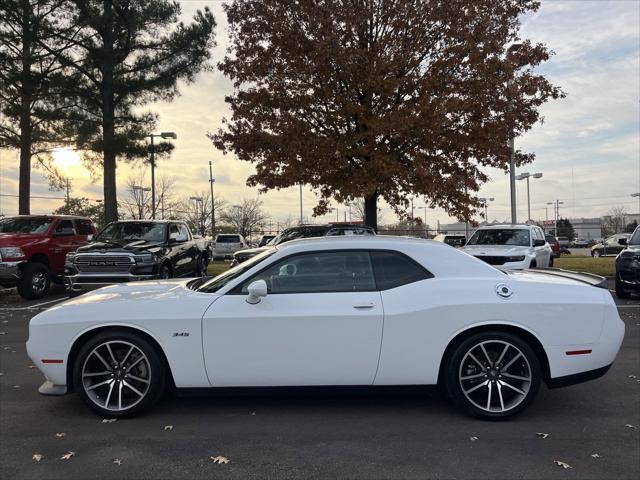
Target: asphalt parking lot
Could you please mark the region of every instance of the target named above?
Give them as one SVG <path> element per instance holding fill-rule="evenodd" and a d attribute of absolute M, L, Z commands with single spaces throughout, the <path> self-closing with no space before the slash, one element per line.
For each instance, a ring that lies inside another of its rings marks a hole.
<path fill-rule="evenodd" d="M 603 478 L 636 479 L 640 473 L 640 297 L 621 302 L 619 311 L 628 328 L 620 355 L 606 377 L 569 388 L 541 391 L 535 403 L 525 412 L 511 421 L 496 423 L 480 421 L 461 415 L 434 389 L 385 392 L 318 392 L 312 396 L 285 392 L 275 396 L 228 396 L 212 395 L 188 398 L 169 397 L 147 415 L 105 424 L 74 395 L 59 398 L 39 396 L 37 389 L 44 379 L 26 355 L 25 346 L 29 318 L 65 297 L 62 289 L 42 301 L 24 302 L 10 292 L 0 292 L 0 476 L 5 479 L 180 478 L 384 478 L 599 479 Z M 225 456 L 228 464 L 215 464 L 210 457 Z M 75 453 L 66 460 L 60 458 L 69 452 Z M 555 460 L 572 467 L 563 469 Z M 42 455 L 40 462 L 33 459 L 34 454 Z"/>

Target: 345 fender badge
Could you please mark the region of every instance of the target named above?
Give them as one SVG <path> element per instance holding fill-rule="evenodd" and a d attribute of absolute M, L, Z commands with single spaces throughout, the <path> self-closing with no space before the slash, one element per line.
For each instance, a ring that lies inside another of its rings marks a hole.
<path fill-rule="evenodd" d="M 497 285 L 496 286 L 496 294 L 502 298 L 508 299 L 509 298 L 513 295 L 513 291 L 509 285 L 505 283 L 501 283 Z"/>
<path fill-rule="evenodd" d="M 190 335 L 189 332 L 174 332 L 172 336 L 175 337 L 188 337 Z"/>

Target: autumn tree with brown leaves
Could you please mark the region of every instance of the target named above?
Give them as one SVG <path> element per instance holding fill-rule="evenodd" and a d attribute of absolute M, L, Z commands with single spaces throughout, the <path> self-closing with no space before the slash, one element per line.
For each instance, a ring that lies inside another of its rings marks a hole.
<path fill-rule="evenodd" d="M 469 219 L 480 206 L 475 194 L 489 178 L 482 167 L 508 168 L 510 135 L 520 135 L 541 119 L 538 109 L 548 99 L 561 97 L 562 91 L 533 69 L 550 57 L 547 47 L 519 38 L 520 16 L 537 10 L 540 2 L 529 0 L 297 0 L 235 0 L 225 7 L 232 44 L 219 69 L 234 82 L 235 92 L 226 99 L 233 113 L 218 131 L 209 135 L 217 148 L 255 164 L 256 173 L 248 178 L 248 186 L 260 186 L 263 191 L 307 183 L 320 196 L 314 214 L 326 213 L 330 197 L 342 203 L 364 196 L 367 224 L 375 228 L 377 202 L 381 197 L 401 216 L 411 195 L 426 197 L 431 207 L 440 207 L 453 216 Z M 533 153 L 517 152 L 517 164 L 533 161 Z M 516 42 L 523 46 L 508 56 L 507 49 Z"/>

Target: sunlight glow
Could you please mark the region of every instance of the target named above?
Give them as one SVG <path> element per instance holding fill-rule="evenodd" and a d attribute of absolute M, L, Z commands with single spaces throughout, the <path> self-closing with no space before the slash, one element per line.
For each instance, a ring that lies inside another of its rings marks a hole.
<path fill-rule="evenodd" d="M 70 148 L 58 148 L 53 150 L 53 155 L 56 165 L 64 175 L 69 175 L 80 170 L 81 166 L 80 158 L 77 152 Z"/>

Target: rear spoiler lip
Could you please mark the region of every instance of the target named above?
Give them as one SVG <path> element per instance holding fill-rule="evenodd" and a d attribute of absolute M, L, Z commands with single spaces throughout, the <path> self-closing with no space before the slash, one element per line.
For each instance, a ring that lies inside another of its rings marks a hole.
<path fill-rule="evenodd" d="M 607 278 L 605 277 L 586 272 L 579 272 L 556 268 L 548 268 L 538 267 L 530 271 L 534 272 L 538 272 L 549 275 L 570 279 L 600 288 L 609 289 Z"/>

